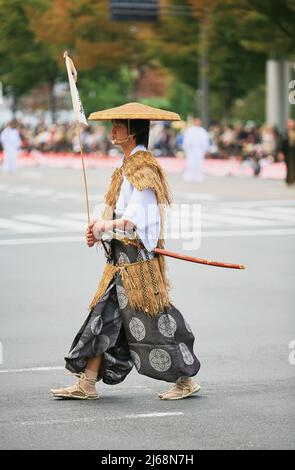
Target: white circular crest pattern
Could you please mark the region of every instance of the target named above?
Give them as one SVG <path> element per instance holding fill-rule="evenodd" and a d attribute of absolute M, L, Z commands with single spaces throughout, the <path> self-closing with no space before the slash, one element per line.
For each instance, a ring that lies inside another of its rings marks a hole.
<path fill-rule="evenodd" d="M 120 327 L 122 323 L 122 319 L 121 317 L 119 308 L 117 307 L 114 312 L 114 324 L 118 327 Z"/>
<path fill-rule="evenodd" d="M 194 359 L 188 348 L 186 344 L 182 343 L 180 343 L 179 346 L 180 349 L 183 357 L 184 362 L 188 365 L 192 365 L 194 361 Z"/>
<path fill-rule="evenodd" d="M 173 337 L 175 332 L 177 328 L 177 326 L 176 322 L 172 316 L 168 314 L 164 314 L 159 317 L 158 322 L 158 328 L 161 334 L 165 336 L 166 337 Z"/>
<path fill-rule="evenodd" d="M 132 335 L 137 341 L 142 341 L 140 340 L 144 339 L 146 332 L 145 327 L 143 323 L 140 319 L 134 317 L 130 320 L 129 324 L 129 328 Z"/>
<path fill-rule="evenodd" d="M 137 370 L 139 370 L 141 366 L 141 362 L 140 357 L 135 351 L 131 350 L 130 349 L 130 354 L 133 362 Z"/>
<path fill-rule="evenodd" d="M 102 318 L 99 316 L 92 321 L 91 326 L 91 330 L 93 335 L 97 335 L 101 332 L 103 324 Z"/>
<path fill-rule="evenodd" d="M 169 353 L 162 349 L 152 349 L 149 355 L 149 360 L 152 367 L 157 371 L 164 372 L 168 370 L 171 366 L 172 361 L 170 356 Z"/>
<path fill-rule="evenodd" d="M 127 305 L 128 303 L 128 299 L 126 295 L 124 287 L 118 285 L 117 287 L 116 285 L 118 300 L 120 309 L 124 309 Z"/>

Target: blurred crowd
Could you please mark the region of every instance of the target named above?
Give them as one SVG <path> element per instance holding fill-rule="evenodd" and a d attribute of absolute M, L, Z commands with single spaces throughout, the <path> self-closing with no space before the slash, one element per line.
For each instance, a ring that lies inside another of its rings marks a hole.
<path fill-rule="evenodd" d="M 230 126 L 223 126 L 217 123 L 211 125 L 208 130 L 210 142 L 208 157 L 226 159 L 233 157 L 237 157 L 241 159 L 257 159 L 266 158 L 277 161 L 282 159 L 281 152 L 283 135 L 275 128 L 266 125 L 258 126 L 253 123 L 248 123 L 244 125 Z M 37 126 L 27 125 L 18 121 L 17 126 L 22 142 L 22 149 L 26 151 L 38 150 L 44 152 L 79 153 L 79 144 L 75 127 L 71 124 L 55 124 L 47 126 L 41 122 Z M 151 125 L 150 140 L 150 147 L 154 152 L 155 156 L 181 156 L 183 137 L 187 124 L 183 121 L 175 123 L 155 123 Z M 110 130 L 102 125 L 95 125 L 84 129 L 81 134 L 83 149 L 85 154 L 93 153 L 99 156 L 108 155 L 112 147 L 109 136 Z"/>
<path fill-rule="evenodd" d="M 27 125 L 18 121 L 17 126 L 22 142 L 22 150 L 29 152 L 33 150 L 37 150 L 41 152 L 68 153 L 80 153 L 80 148 L 75 125 L 66 123 L 64 124 L 54 124 L 46 126 L 42 121 L 35 126 L 31 125 Z M 89 127 L 81 131 L 81 141 L 82 139 L 85 154 L 94 153 L 103 155 L 107 154 L 111 145 L 106 130 L 103 126 Z"/>

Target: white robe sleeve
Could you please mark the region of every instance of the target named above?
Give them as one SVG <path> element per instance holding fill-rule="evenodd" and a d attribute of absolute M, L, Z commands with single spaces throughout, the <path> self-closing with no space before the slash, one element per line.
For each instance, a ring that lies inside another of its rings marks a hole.
<path fill-rule="evenodd" d="M 122 216 L 122 219 L 131 221 L 135 225 L 137 233 L 148 251 L 152 251 L 156 247 L 160 234 L 160 214 L 155 193 L 152 189 L 145 189 L 140 191 L 135 188 L 134 189 Z"/>

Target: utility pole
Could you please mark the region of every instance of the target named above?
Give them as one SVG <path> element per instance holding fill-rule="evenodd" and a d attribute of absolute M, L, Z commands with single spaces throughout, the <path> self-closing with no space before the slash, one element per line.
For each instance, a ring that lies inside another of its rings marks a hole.
<path fill-rule="evenodd" d="M 201 29 L 200 33 L 199 52 L 199 67 L 198 90 L 198 112 L 199 116 L 202 121 L 204 127 L 208 129 L 209 123 L 209 92 L 208 69 L 208 56 L 207 39 L 207 35 L 206 18 L 204 18 L 200 24 Z"/>
<path fill-rule="evenodd" d="M 290 104 L 288 98 L 290 92 L 289 87 L 291 72 L 290 64 L 284 60 L 280 60 L 269 59 L 266 64 L 266 121 L 268 125 L 278 127 L 280 131 L 285 130 L 286 122 L 290 115 Z"/>

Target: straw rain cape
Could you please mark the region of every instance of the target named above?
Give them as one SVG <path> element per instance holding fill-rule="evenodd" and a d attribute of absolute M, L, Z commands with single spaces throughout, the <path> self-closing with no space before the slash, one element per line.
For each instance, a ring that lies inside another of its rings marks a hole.
<path fill-rule="evenodd" d="M 168 292 L 170 285 L 167 278 L 165 256 L 158 255 L 151 260 L 145 260 L 123 266 L 115 266 L 111 264 L 106 264 L 100 283 L 89 308 L 91 309 L 99 300 L 104 294 L 109 284 L 116 273 L 120 272 L 130 305 L 133 310 L 138 308 L 150 315 L 155 315 L 169 305 L 170 302 Z M 112 176 L 110 185 L 104 199 L 105 207 L 102 217 L 105 220 L 111 220 L 116 206 L 124 176 L 137 190 L 152 189 L 155 193 L 160 212 L 161 226 L 159 239 L 157 244 L 157 248 L 164 248 L 165 209 L 172 204 L 172 199 L 167 180 L 162 168 L 150 152 L 144 151 L 139 151 L 125 158 L 121 167 L 116 169 Z M 127 244 L 133 241 L 125 240 Z"/>

